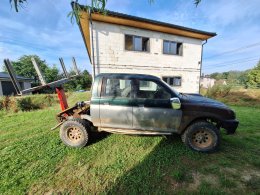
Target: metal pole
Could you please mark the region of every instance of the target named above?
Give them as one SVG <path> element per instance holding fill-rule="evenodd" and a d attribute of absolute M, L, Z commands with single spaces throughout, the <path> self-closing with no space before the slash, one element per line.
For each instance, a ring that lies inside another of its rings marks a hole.
<path fill-rule="evenodd" d="M 64 62 L 62 58 L 59 58 L 60 63 L 62 67 L 64 74 L 66 78 L 69 78 L 69 76 L 66 69 Z"/>
<path fill-rule="evenodd" d="M 201 78 L 202 66 L 203 54 L 203 50 L 204 46 L 207 42 L 207 40 L 204 40 L 206 41 L 202 44 L 201 53 L 200 67 L 200 71 L 199 82 L 199 94 L 201 91 L 200 86 L 201 82 Z"/>
<path fill-rule="evenodd" d="M 21 95 L 22 94 L 21 89 L 21 87 L 17 79 L 12 65 L 9 59 L 4 59 L 4 63 L 6 67 L 9 74 L 11 80 L 16 91 L 18 95 Z"/>
<path fill-rule="evenodd" d="M 72 57 L 72 60 L 74 68 L 75 74 L 78 75 L 80 74 L 78 69 L 77 66 L 76 61 L 74 57 Z"/>
<path fill-rule="evenodd" d="M 92 57 L 93 71 L 93 81 L 95 77 L 96 75 L 95 70 L 95 66 L 94 51 L 94 46 L 93 31 L 93 26 L 91 14 L 90 12 L 90 16 L 91 30 L 91 34 L 92 48 Z"/>
<path fill-rule="evenodd" d="M 40 81 L 42 85 L 46 85 L 46 82 L 42 72 L 39 65 L 38 65 L 36 61 L 32 56 L 31 60 L 38 76 Z"/>

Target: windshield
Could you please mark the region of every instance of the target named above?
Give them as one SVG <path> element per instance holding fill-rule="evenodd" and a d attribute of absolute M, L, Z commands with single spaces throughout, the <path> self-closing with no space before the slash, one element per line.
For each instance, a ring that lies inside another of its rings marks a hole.
<path fill-rule="evenodd" d="M 173 88 L 172 86 L 171 86 L 167 83 L 161 79 L 162 82 L 170 89 L 178 96 L 180 95 L 180 93 L 174 89 Z"/>

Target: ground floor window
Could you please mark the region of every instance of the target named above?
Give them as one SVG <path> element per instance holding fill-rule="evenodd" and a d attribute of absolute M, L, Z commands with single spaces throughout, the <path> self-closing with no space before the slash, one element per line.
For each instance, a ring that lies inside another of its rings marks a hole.
<path fill-rule="evenodd" d="M 171 86 L 181 86 L 181 82 L 182 78 L 179 76 L 175 76 L 171 77 L 162 77 L 163 81 L 164 81 L 170 85 Z"/>

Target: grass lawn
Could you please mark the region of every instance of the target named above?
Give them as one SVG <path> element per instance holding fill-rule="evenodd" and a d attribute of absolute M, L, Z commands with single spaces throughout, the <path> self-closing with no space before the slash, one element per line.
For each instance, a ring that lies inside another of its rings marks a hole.
<path fill-rule="evenodd" d="M 98 193 L 123 194 L 154 194 L 158 193 L 167 194 L 179 193 L 186 194 L 187 192 L 197 194 L 201 193 L 208 194 L 236 193 L 241 194 L 260 194 L 260 107 L 245 107 L 231 106 L 237 112 L 237 117 L 240 121 L 240 125 L 235 135 L 226 135 L 222 132 L 222 142 L 219 152 L 211 154 L 203 154 L 192 151 L 184 146 L 178 136 L 172 138 L 118 135 L 102 135 L 87 147 L 80 149 L 74 149 L 67 147 L 60 141 L 58 130 L 53 131 L 49 129 L 57 124 L 53 116 L 59 111 L 59 106 L 47 109 L 28 112 L 8 113 L 0 112 L 0 194 L 34 194 L 53 193 L 76 194 L 85 192 L 89 194 Z M 77 95 L 70 95 L 70 102 L 85 99 L 85 92 Z"/>

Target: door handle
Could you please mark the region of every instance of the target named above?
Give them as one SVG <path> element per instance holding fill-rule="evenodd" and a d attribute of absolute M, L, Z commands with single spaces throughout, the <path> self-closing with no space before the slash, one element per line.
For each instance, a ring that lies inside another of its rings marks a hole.
<path fill-rule="evenodd" d="M 105 103 L 102 104 L 104 105 L 110 105 L 110 103 L 109 102 L 105 102 Z"/>
<path fill-rule="evenodd" d="M 144 106 L 144 104 L 139 104 L 138 107 L 143 108 Z"/>

